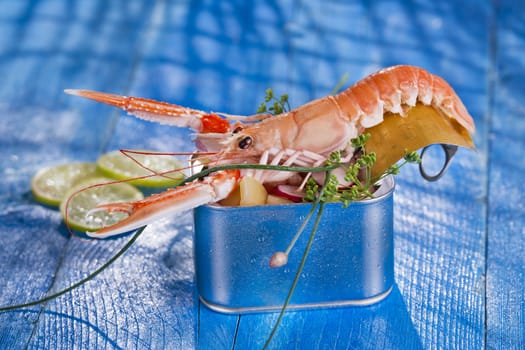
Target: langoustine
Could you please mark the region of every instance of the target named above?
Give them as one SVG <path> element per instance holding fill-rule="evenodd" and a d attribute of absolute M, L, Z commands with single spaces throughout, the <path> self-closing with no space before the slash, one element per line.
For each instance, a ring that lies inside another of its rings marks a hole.
<path fill-rule="evenodd" d="M 208 113 L 163 102 L 84 90 L 66 90 L 66 92 L 116 106 L 140 118 L 171 125 L 189 127 L 197 132 L 196 145 L 200 151 L 211 152 L 208 157 L 211 164 L 216 166 L 230 164 L 263 164 L 295 166 L 318 166 L 324 163 L 332 152 L 341 150 L 346 161 L 351 161 L 354 152 L 350 140 L 365 132 L 372 135 L 366 149 L 377 153 L 378 161 L 373 170 L 379 174 L 402 157 L 404 150 L 412 151 L 433 143 L 439 143 L 474 148 L 471 136 L 475 133 L 474 121 L 457 95 L 445 80 L 420 68 L 412 66 L 395 66 L 375 72 L 337 95 L 320 98 L 291 111 L 270 118 L 266 115 L 257 115 L 245 117 Z M 202 205 L 217 202 L 227 197 L 237 187 L 242 176 L 253 175 L 264 183 L 275 183 L 284 181 L 294 174 L 289 172 L 239 169 L 218 171 L 200 180 L 177 187 L 136 202 L 110 204 L 101 206 L 98 210 L 119 211 L 129 214 L 127 218 L 116 224 L 88 234 L 94 237 L 101 238 L 123 233 L 143 226 L 160 218 Z"/>

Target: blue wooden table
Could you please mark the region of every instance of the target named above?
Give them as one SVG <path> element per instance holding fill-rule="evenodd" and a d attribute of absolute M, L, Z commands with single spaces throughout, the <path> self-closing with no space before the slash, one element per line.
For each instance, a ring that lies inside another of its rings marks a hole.
<path fill-rule="evenodd" d="M 76 160 L 93 161 L 103 152 L 120 148 L 151 149 L 161 151 L 191 151 L 193 147 L 187 131 L 140 121 L 112 108 L 63 94 L 64 88 L 85 88 L 163 100 L 205 110 L 225 111 L 236 114 L 253 114 L 269 86 L 279 93 L 287 92 L 294 106 L 327 94 L 346 71 L 351 83 L 382 67 L 403 63 L 421 66 L 447 80 L 454 87 L 477 122 L 476 152 L 461 150 L 447 174 L 437 183 L 425 183 L 415 167 L 404 168 L 397 181 L 395 197 L 395 285 L 390 297 L 372 306 L 287 313 L 271 347 L 277 349 L 512 349 L 525 349 L 525 214 L 523 174 L 525 170 L 525 4 L 512 0 L 432 1 L 428 0 L 340 1 L 129 1 L 17 1 L 1 0 L 0 5 L 0 233 L 0 306 L 34 300 L 72 285 L 103 264 L 129 240 L 129 236 L 96 241 L 70 237 L 57 211 L 37 204 L 28 189 L 31 176 L 42 167 Z M 93 280 L 59 298 L 37 306 L 0 313 L 0 349 L 188 349 L 261 349 L 278 314 L 224 315 L 210 311 L 197 300 L 192 259 L 192 217 L 190 212 L 150 225 L 129 251 Z"/>

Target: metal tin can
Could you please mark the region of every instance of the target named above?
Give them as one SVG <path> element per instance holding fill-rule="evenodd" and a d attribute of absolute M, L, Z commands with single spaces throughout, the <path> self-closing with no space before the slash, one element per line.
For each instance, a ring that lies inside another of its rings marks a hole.
<path fill-rule="evenodd" d="M 287 265 L 279 268 L 271 268 L 268 262 L 275 251 L 284 251 L 312 207 L 309 203 L 299 204 L 271 205 L 247 207 L 226 207 L 215 205 L 202 206 L 194 210 L 194 254 L 198 294 L 203 303 L 214 310 L 226 313 L 239 313 L 278 310 L 282 307 L 290 288 L 313 226 L 312 218 L 290 254 Z M 326 203 L 325 208 L 307 260 L 288 308 L 295 309 L 371 304 L 380 301 L 390 293 L 394 282 L 393 259 L 393 198 L 394 182 L 392 177 L 386 177 L 372 199 L 355 202 L 345 208 L 339 203 Z"/>

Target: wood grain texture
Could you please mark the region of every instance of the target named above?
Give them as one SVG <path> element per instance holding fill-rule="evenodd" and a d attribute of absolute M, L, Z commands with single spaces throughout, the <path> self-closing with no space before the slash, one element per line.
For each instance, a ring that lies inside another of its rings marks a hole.
<path fill-rule="evenodd" d="M 422 66 L 450 82 L 475 118 L 477 152 L 460 151 L 445 177 L 436 183 L 425 183 L 415 167 L 404 168 L 398 179 L 395 198 L 395 288 L 385 301 L 368 307 L 289 312 L 270 347 L 276 349 L 438 349 L 523 348 L 525 344 L 523 193 L 521 158 L 524 150 L 523 91 L 524 6 L 511 1 L 388 1 L 245 2 L 93 1 L 0 1 L 0 177 L 0 267 L 0 306 L 35 299 L 73 284 L 108 260 L 130 238 L 126 236 L 100 241 L 70 238 L 56 211 L 36 204 L 29 193 L 29 179 L 39 167 L 75 160 L 95 160 L 101 152 L 121 148 L 145 148 L 163 151 L 192 151 L 190 132 L 138 120 L 112 108 L 62 94 L 63 88 L 85 88 L 158 99 L 206 110 L 250 115 L 261 102 L 266 88 L 271 87 L 279 94 L 287 92 L 295 106 L 329 93 L 342 75 L 349 71 L 349 84 L 382 67 L 402 63 Z M 40 306 L 0 313 L 0 348 L 129 349 L 249 349 L 262 347 L 278 315 L 274 314 L 224 315 L 208 310 L 199 302 L 195 291 L 192 246 L 192 215 L 187 213 L 150 225 L 133 247 L 110 268 L 80 288 Z M 439 163 L 439 153 L 431 152 L 425 162 L 431 167 Z"/>
<path fill-rule="evenodd" d="M 0 122 L 2 155 L 0 161 L 1 235 L 0 252 L 3 270 L 0 303 L 4 305 L 31 301 L 44 296 L 54 283 L 56 272 L 67 253 L 69 239 L 58 212 L 35 204 L 29 193 L 29 179 L 40 167 L 78 159 L 85 160 L 96 156 L 108 136 L 107 129 L 112 119 L 101 120 L 97 123 L 91 123 L 92 115 L 96 115 L 98 107 L 86 109 L 84 115 L 67 102 L 61 90 L 71 84 L 78 85 L 94 76 L 93 68 L 102 74 L 111 69 L 111 61 L 105 69 L 94 65 L 96 53 L 88 51 L 93 46 L 100 45 L 109 47 L 108 43 L 120 36 L 119 32 L 112 36 L 105 33 L 93 36 L 79 17 L 90 15 L 81 8 L 73 8 L 64 3 L 56 2 L 32 2 L 2 3 L 3 10 L 0 16 L 1 35 L 0 46 L 0 75 L 2 79 L 0 90 Z M 31 342 L 35 328 L 45 307 L 38 306 L 0 314 L 0 342 L 3 348 L 23 348 Z M 104 22 L 93 16 L 92 25 L 96 27 Z M 106 81 L 109 85 L 118 84 L 118 79 L 111 82 Z"/>
<path fill-rule="evenodd" d="M 494 103 L 491 115 L 489 166 L 489 202 L 487 262 L 487 347 L 491 349 L 525 348 L 525 224 L 525 207 L 523 202 L 525 187 L 523 174 L 525 166 L 522 160 L 525 153 L 525 109 L 523 103 L 525 96 L 525 88 L 523 84 L 525 76 L 525 62 L 523 58 L 525 25 L 520 19 L 525 15 L 525 8 L 524 4 L 508 1 L 502 1 L 497 3 L 495 16 L 497 20 L 495 28 L 494 39 L 495 62 L 493 87 L 494 91 Z"/>
<path fill-rule="evenodd" d="M 45 312 L 41 315 L 30 344 L 36 348 L 50 348 L 59 347 L 63 344 L 70 344 L 74 347 L 105 347 L 127 349 L 134 348 L 179 349 L 190 348 L 194 343 L 194 330 L 196 326 L 196 315 L 194 311 L 194 294 L 192 281 L 191 230 L 190 215 L 180 218 L 181 228 L 175 229 L 166 224 L 151 225 L 131 249 L 105 272 L 92 281 L 73 291 L 69 297 L 59 298 L 47 304 Z M 54 289 L 60 290 L 95 269 L 116 251 L 129 237 L 114 240 L 96 241 L 75 240 L 68 245 L 67 257 L 63 260 L 55 278 Z"/>

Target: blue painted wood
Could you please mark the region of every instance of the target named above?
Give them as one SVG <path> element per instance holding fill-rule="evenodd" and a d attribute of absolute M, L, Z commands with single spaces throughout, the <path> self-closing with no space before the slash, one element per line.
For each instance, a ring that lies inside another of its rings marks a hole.
<path fill-rule="evenodd" d="M 56 211 L 37 205 L 29 195 L 29 179 L 40 167 L 75 160 L 94 160 L 107 142 L 111 130 L 112 118 L 93 120 L 101 107 L 71 103 L 62 92 L 64 88 L 81 85 L 90 80 L 95 88 L 114 88 L 125 83 L 133 67 L 127 56 L 132 44 L 122 40 L 126 31 L 120 26 L 110 26 L 111 21 L 104 17 L 98 17 L 98 10 L 125 19 L 119 7 L 98 6 L 94 8 L 60 1 L 42 2 L 2 2 L 0 18 L 0 74 L 2 81 L 0 96 L 0 146 L 2 150 L 0 161 L 1 234 L 0 253 L 3 270 L 0 301 L 2 305 L 13 304 L 41 298 L 55 284 L 57 271 L 68 256 L 69 237 Z M 39 341 L 34 332 L 45 309 L 45 305 L 0 314 L 0 341 L 2 348 L 21 348 Z M 61 329 L 60 325 L 54 324 L 45 341 L 54 342 L 55 329 Z M 118 66 L 124 71 L 122 76 L 108 76 Z M 101 60 L 107 61 L 105 65 L 97 66 Z M 92 79 L 99 74 L 101 79 Z"/>
<path fill-rule="evenodd" d="M 268 86 L 278 93 L 288 92 L 294 106 L 327 94 L 345 72 L 350 72 L 349 84 L 384 66 L 402 63 L 419 65 L 449 80 L 477 121 L 476 152 L 460 151 L 447 175 L 437 183 L 425 183 L 414 167 L 404 169 L 397 182 L 395 205 L 395 251 L 396 287 L 386 300 L 370 307 L 288 312 L 271 348 L 397 349 L 402 348 L 524 348 L 523 218 L 521 164 L 518 160 L 523 152 L 523 42 L 523 6 L 510 1 L 431 1 L 281 2 L 234 2 L 94 1 L 86 2 L 21 0 L 0 2 L 0 149 L 0 261 L 3 271 L 0 281 L 0 305 L 28 301 L 65 287 L 85 276 L 110 258 L 130 237 L 98 241 L 69 238 L 57 212 L 36 204 L 29 193 L 29 179 L 39 167 L 74 160 L 94 160 L 103 151 L 120 148 L 148 148 L 164 151 L 191 151 L 189 132 L 137 120 L 114 109 L 62 94 L 63 88 L 87 88 L 166 100 L 201 109 L 249 115 L 257 108 Z M 0 314 L 0 348 L 219 348 L 230 349 L 261 348 L 276 318 L 277 314 L 223 315 L 210 311 L 198 302 L 193 279 L 191 214 L 186 213 L 149 226 L 130 251 L 96 279 L 66 295 L 43 305 Z M 435 164 L 439 157 L 433 153 L 428 160 Z"/>
<path fill-rule="evenodd" d="M 490 142 L 489 165 L 489 206 L 487 252 L 487 347 L 494 349 L 525 348 L 525 267 L 524 262 L 525 240 L 525 210 L 523 199 L 525 166 L 522 160 L 525 152 L 525 110 L 523 103 L 525 96 L 525 60 L 523 56 L 525 25 L 521 19 L 525 14 L 525 4 L 509 1 L 497 2 L 496 11 L 497 25 L 495 29 L 493 50 L 495 55 L 494 78 L 493 82 L 494 98 L 489 138 Z"/>

